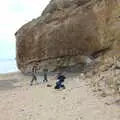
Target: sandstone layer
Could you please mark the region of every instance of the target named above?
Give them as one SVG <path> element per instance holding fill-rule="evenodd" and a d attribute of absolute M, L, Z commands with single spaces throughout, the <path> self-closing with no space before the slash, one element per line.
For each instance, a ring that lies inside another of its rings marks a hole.
<path fill-rule="evenodd" d="M 49 4 L 45 9 L 40 17 L 36 18 L 22 26 L 15 34 L 16 38 L 16 49 L 17 53 L 16 55 L 17 65 L 20 70 L 25 73 L 31 72 L 32 65 L 38 64 L 38 70 L 41 70 L 46 67 L 51 71 L 56 69 L 58 67 L 67 66 L 85 62 L 86 58 L 83 56 L 91 56 L 100 51 L 108 50 L 111 51 L 118 51 L 114 53 L 119 55 L 120 47 L 120 14 L 119 16 L 120 10 L 120 0 L 52 0 Z"/>

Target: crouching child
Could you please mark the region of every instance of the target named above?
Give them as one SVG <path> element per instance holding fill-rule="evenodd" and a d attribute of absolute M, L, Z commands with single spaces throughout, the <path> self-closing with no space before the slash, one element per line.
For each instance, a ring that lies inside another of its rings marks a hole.
<path fill-rule="evenodd" d="M 54 88 L 56 89 L 60 89 L 61 88 L 65 89 L 65 85 L 63 84 L 65 79 L 67 78 L 61 73 L 59 73 L 57 77 L 58 82 L 57 80 L 56 85 Z"/>

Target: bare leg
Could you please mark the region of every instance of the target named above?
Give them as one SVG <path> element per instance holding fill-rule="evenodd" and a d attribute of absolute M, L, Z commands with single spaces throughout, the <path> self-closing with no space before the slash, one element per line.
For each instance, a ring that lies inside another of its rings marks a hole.
<path fill-rule="evenodd" d="M 33 77 L 30 84 L 32 86 L 33 85 L 33 81 L 37 81 L 37 80 L 36 76 L 33 76 Z"/>
<path fill-rule="evenodd" d="M 33 77 L 30 83 L 31 87 L 32 86 L 34 79 Z"/>
<path fill-rule="evenodd" d="M 34 79 L 37 85 L 38 84 L 39 84 L 37 81 L 37 77 L 35 76 L 34 75 Z"/>

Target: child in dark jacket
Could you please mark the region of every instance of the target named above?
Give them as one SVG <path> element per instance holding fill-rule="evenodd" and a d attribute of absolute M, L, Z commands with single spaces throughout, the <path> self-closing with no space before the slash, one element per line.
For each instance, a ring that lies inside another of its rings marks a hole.
<path fill-rule="evenodd" d="M 66 78 L 65 76 L 60 73 L 59 73 L 57 78 L 58 82 L 57 80 L 56 85 L 54 88 L 56 89 L 60 89 L 61 88 L 65 89 L 65 87 L 63 83 Z"/>

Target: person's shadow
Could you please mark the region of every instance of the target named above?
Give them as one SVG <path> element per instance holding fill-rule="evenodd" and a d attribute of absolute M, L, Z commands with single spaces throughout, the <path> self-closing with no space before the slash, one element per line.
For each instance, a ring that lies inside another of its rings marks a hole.
<path fill-rule="evenodd" d="M 0 80 L 0 90 L 4 91 L 2 90 L 8 90 L 13 89 L 17 87 L 21 87 L 19 86 L 18 86 L 13 85 L 19 81 L 16 79 L 12 79 L 8 80 Z"/>

